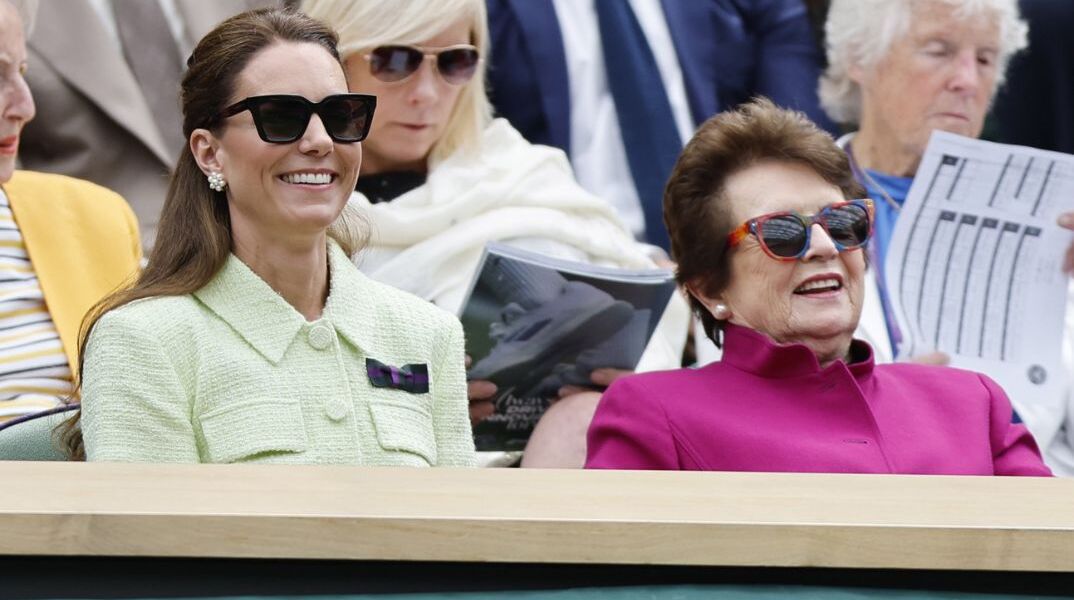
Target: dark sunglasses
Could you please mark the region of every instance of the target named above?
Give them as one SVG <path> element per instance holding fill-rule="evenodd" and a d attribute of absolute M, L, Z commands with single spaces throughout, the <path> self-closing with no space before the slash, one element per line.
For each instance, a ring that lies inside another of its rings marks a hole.
<path fill-rule="evenodd" d="M 374 48 L 365 58 L 369 61 L 372 75 L 383 82 L 398 82 L 410 77 L 418 70 L 427 57 L 435 57 L 435 63 L 440 76 L 447 82 L 454 85 L 464 84 L 473 77 L 480 59 L 478 51 L 473 45 L 457 45 L 429 52 L 417 47 L 402 45 L 389 45 Z"/>
<path fill-rule="evenodd" d="M 369 132 L 376 105 L 376 96 L 358 94 L 338 94 L 328 96 L 316 103 L 298 95 L 266 95 L 249 97 L 228 107 L 221 112 L 218 119 L 222 120 L 246 110 L 250 111 L 259 136 L 266 142 L 283 144 L 294 142 L 303 136 L 313 113 L 318 115 L 331 139 L 339 143 L 353 143 L 363 141 Z"/>
<path fill-rule="evenodd" d="M 796 260 L 806 254 L 810 245 L 812 225 L 819 224 L 828 234 L 839 252 L 860 248 L 868 241 L 872 232 L 874 209 L 872 200 L 864 199 L 836 203 L 826 206 L 814 215 L 806 216 L 791 212 L 778 212 L 766 214 L 746 221 L 730 233 L 727 239 L 728 249 L 736 246 L 748 235 L 754 235 L 767 255 L 777 260 L 786 261 Z"/>

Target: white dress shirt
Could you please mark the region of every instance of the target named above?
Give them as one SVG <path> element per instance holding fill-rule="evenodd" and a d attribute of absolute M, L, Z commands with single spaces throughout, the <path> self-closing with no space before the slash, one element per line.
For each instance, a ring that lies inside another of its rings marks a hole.
<path fill-rule="evenodd" d="M 569 78 L 570 101 L 571 161 L 580 184 L 589 191 L 610 202 L 635 236 L 641 238 L 645 232 L 644 216 L 632 178 L 613 100 L 606 76 L 598 22 L 593 0 L 552 0 L 562 34 Z M 685 143 L 692 135 L 695 128 L 688 104 L 681 68 L 659 0 L 629 0 L 656 60 L 681 140 Z"/>

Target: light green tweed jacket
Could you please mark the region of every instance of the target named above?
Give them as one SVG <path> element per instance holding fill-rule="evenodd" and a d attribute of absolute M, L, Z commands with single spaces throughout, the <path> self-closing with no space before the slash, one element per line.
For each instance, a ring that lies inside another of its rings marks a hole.
<path fill-rule="evenodd" d="M 94 327 L 85 354 L 82 397 L 82 427 L 88 461 L 194 462 L 339 463 L 360 465 L 469 466 L 475 461 L 467 404 L 462 329 L 456 318 L 431 304 L 363 276 L 338 246 L 329 242 L 330 290 L 322 318 L 310 324 L 233 254 L 211 282 L 193 294 L 136 301 L 105 314 Z M 427 394 L 372 386 L 366 367 L 367 356 L 387 365 L 427 364 L 430 382 Z"/>

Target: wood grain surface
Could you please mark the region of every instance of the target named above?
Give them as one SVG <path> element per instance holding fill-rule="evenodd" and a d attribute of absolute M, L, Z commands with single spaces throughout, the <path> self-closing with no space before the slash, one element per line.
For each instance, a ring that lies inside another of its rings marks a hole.
<path fill-rule="evenodd" d="M 148 465 L 0 462 L 0 554 L 160 557 L 213 557 L 607 564 L 637 564 L 1042 571 L 1074 571 L 1074 480 L 1024 478 L 474 469 L 421 469 L 215 465 Z"/>

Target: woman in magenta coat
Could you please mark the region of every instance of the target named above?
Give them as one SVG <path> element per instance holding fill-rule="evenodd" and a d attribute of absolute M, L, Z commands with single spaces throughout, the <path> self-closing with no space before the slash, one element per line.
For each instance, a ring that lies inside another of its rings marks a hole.
<path fill-rule="evenodd" d="M 863 249 L 872 230 L 873 206 L 853 177 L 846 158 L 830 138 L 802 116 L 760 100 L 706 121 L 682 153 L 667 185 L 664 209 L 680 284 L 689 291 L 692 306 L 723 353 L 722 360 L 702 368 L 649 373 L 620 379 L 605 392 L 588 432 L 588 468 L 1050 476 L 1030 435 L 1022 425 L 1011 423 L 1012 409 L 1003 391 L 985 375 L 944 367 L 910 364 L 875 365 L 869 345 L 851 338 L 861 314 L 866 258 Z"/>

